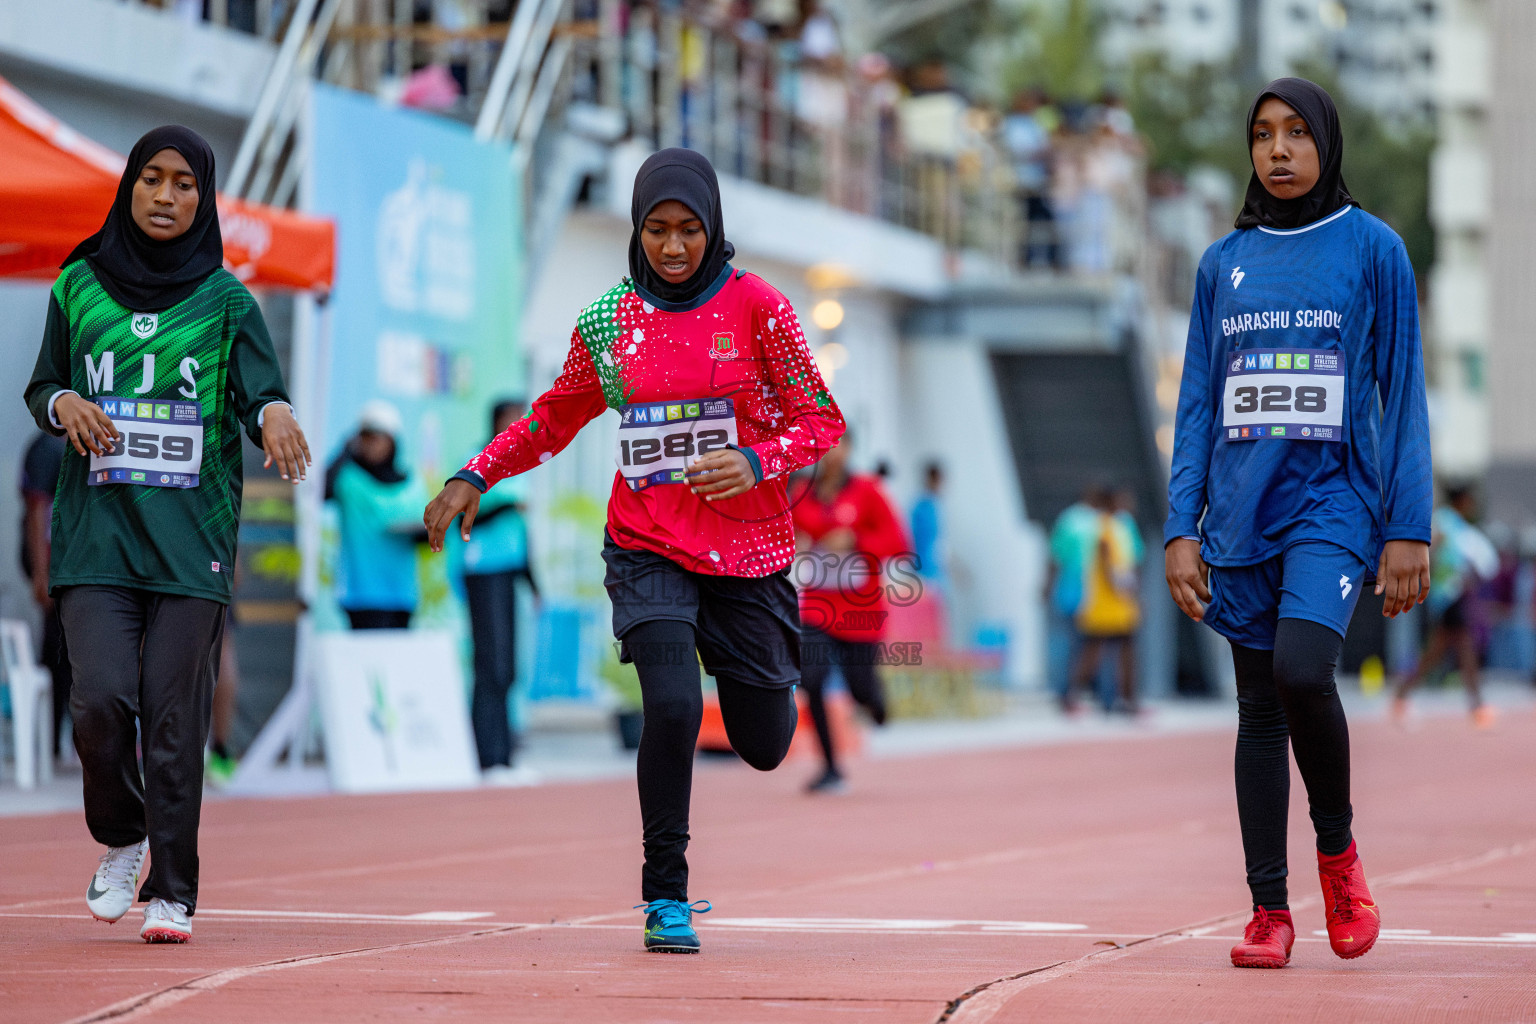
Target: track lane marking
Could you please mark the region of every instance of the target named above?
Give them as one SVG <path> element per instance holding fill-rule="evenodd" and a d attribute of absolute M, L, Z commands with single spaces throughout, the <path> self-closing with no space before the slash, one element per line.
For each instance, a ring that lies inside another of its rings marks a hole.
<path fill-rule="evenodd" d="M 987 1024 L 1018 994 L 1028 988 L 1074 974 L 1091 967 L 1123 958 L 1142 949 L 1156 948 L 1196 938 L 1215 937 L 1210 934 L 1225 924 L 1248 920 L 1252 911 L 1244 911 L 1174 929 L 1112 949 L 1093 951 L 1075 959 L 1060 962 L 981 984 L 951 1000 L 934 1024 Z M 1473 854 L 1444 860 L 1385 874 L 1371 881 L 1372 888 L 1391 888 L 1445 876 L 1525 854 L 1536 848 L 1536 840 L 1529 840 Z M 1310 896 L 1291 902 L 1293 910 L 1307 909 L 1322 902 L 1319 896 Z M 1499 943 L 1507 947 L 1513 943 Z"/>

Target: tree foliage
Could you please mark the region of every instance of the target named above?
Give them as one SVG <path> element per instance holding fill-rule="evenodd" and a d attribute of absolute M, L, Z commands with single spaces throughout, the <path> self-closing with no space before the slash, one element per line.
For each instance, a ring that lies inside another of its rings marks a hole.
<path fill-rule="evenodd" d="M 1242 88 L 1236 64 L 1173 67 L 1160 55 L 1149 55 L 1136 61 L 1128 74 L 1128 104 L 1150 148 L 1152 168 L 1184 175 L 1197 166 L 1214 166 L 1232 174 L 1241 197 L 1252 170 L 1243 130 L 1252 96 Z M 1338 84 L 1336 73 L 1322 64 L 1298 67 L 1294 73 L 1323 85 L 1336 100 L 1345 143 L 1344 176 L 1353 196 L 1369 211 L 1385 220 L 1403 239 L 1421 281 L 1434 261 L 1435 239 L 1429 216 L 1429 164 L 1435 137 L 1428 125 L 1388 121 L 1352 99 Z"/>

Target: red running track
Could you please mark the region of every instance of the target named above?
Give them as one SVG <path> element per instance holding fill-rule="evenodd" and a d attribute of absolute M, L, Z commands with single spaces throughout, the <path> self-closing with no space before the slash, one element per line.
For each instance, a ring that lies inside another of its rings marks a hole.
<path fill-rule="evenodd" d="M 1234 970 L 1225 957 L 1248 914 L 1230 775 L 1231 735 L 1202 734 L 856 763 L 851 796 L 804 797 L 805 761 L 765 777 L 737 764 L 706 764 L 696 778 L 693 896 L 714 899 L 718 910 L 701 918 L 702 956 L 644 954 L 637 903 L 639 818 L 630 781 L 449 794 L 210 803 L 204 814 L 202 906 L 190 946 L 146 946 L 137 940 L 138 909 L 112 928 L 87 918 L 82 895 L 97 855 L 77 814 L 6 820 L 0 828 L 6 870 L 0 896 L 0 1018 L 11 1024 L 72 1021 L 334 1022 L 442 1019 L 533 1022 L 890 1022 L 894 1024 L 1140 1021 L 1536 1021 L 1536 715 L 1508 714 L 1494 733 L 1474 733 L 1461 718 L 1432 720 L 1410 735 L 1373 721 L 1355 722 L 1357 837 L 1388 930 L 1366 958 L 1339 961 L 1316 933 L 1323 923 L 1300 785 L 1293 786 L 1292 897 L 1301 938 L 1286 971 Z"/>

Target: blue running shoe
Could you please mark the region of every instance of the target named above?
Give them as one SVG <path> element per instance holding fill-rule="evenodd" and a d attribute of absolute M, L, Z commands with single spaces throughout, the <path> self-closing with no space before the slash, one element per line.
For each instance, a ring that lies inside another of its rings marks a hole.
<path fill-rule="evenodd" d="M 634 909 L 644 909 L 648 912 L 644 935 L 644 944 L 647 951 L 669 953 L 700 953 L 700 940 L 691 923 L 692 913 L 707 913 L 712 907 L 708 901 L 702 900 L 690 904 L 670 899 L 660 899 L 637 905 Z"/>

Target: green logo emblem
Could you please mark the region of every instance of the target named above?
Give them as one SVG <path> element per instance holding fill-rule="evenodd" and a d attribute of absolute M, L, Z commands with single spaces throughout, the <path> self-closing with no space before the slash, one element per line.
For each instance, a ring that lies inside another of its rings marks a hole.
<path fill-rule="evenodd" d="M 700 405 L 697 403 L 689 403 L 684 406 L 685 414 L 688 418 L 697 418 L 700 414 Z"/>
<path fill-rule="evenodd" d="M 1287 370 L 1291 368 L 1292 356 L 1289 354 L 1278 354 L 1276 358 L 1276 369 L 1281 370 Z"/>
<path fill-rule="evenodd" d="M 1282 426 L 1275 426 L 1271 428 L 1271 436 L 1281 437 L 1286 436 L 1286 428 Z"/>
<path fill-rule="evenodd" d="M 157 404 L 154 408 L 154 418 L 158 420 L 170 420 L 171 408 L 169 404 Z"/>
<path fill-rule="evenodd" d="M 131 482 L 146 482 L 147 478 L 145 472 L 133 471 L 130 475 Z"/>
<path fill-rule="evenodd" d="M 1310 355 L 1297 353 L 1294 357 L 1293 362 L 1295 370 L 1309 370 L 1310 364 Z"/>
<path fill-rule="evenodd" d="M 721 333 L 713 336 L 714 351 L 723 354 L 731 352 L 735 347 L 732 333 Z"/>
<path fill-rule="evenodd" d="M 682 418 L 682 405 L 667 405 L 666 410 L 667 420 L 669 421 Z"/>

